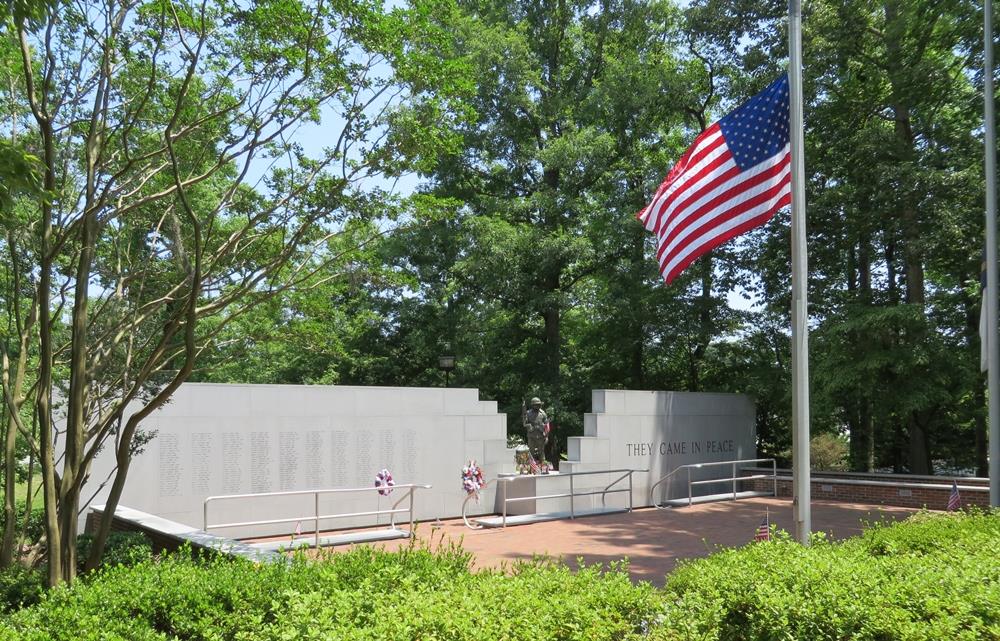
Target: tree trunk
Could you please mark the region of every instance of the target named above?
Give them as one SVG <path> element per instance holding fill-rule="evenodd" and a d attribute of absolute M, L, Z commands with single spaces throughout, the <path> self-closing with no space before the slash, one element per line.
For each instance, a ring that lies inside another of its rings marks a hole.
<path fill-rule="evenodd" d="M 190 375 L 194 367 L 197 350 L 195 332 L 197 317 L 197 304 L 201 290 L 202 279 L 200 245 L 196 237 L 196 246 L 193 271 L 190 278 L 191 283 L 183 325 L 184 333 L 184 363 L 170 382 L 140 410 L 129 417 L 119 437 L 116 453 L 117 468 L 110 492 L 105 504 L 105 511 L 99 523 L 85 566 L 86 571 L 93 570 L 99 565 L 127 476 L 132 456 L 131 445 L 135 432 L 142 420 L 169 400 L 173 394 Z M 179 322 L 173 324 L 165 330 L 171 338 L 180 326 Z M 193 225 L 196 236 L 201 233 L 196 220 Z"/>
<path fill-rule="evenodd" d="M 8 412 L 5 403 L 3 415 L 5 419 L 4 450 L 4 523 L 3 537 L 0 549 L 0 570 L 7 568 L 11 565 L 14 557 L 15 534 L 17 525 L 14 499 L 16 463 L 15 459 L 16 439 L 16 426 L 13 418 L 7 416 Z M 6 380 L 3 384 L 6 388 Z"/>
<path fill-rule="evenodd" d="M 632 335 L 629 340 L 630 350 L 630 360 L 629 365 L 631 385 L 633 389 L 641 390 L 646 388 L 645 378 L 644 357 L 646 339 L 639 301 L 635 301 L 633 307 Z M 643 283 L 643 275 L 645 268 L 645 231 L 640 225 L 634 224 L 635 230 L 633 234 L 629 282 L 634 283 Z"/>
<path fill-rule="evenodd" d="M 4 442 L 4 529 L 0 552 L 0 569 L 9 567 L 13 561 L 17 526 L 17 516 L 15 508 L 16 465 L 17 419 L 15 413 L 19 411 L 24 401 L 23 394 L 24 369 L 26 364 L 24 351 L 18 356 L 18 369 L 13 382 L 9 378 L 9 357 L 4 349 L 3 360 L 3 382 L 5 398 L 10 399 L 9 403 L 5 402 L 6 428 Z"/>
<path fill-rule="evenodd" d="M 859 389 L 857 395 L 857 404 L 856 423 L 853 429 L 858 430 L 856 435 L 852 429 L 850 445 L 851 470 L 861 472 L 871 472 L 874 468 L 874 426 L 871 408 L 870 389 Z M 858 300 L 866 314 L 872 302 L 871 264 L 868 232 L 862 231 L 856 255 Z M 868 337 L 856 336 L 857 341 L 866 341 Z"/>
<path fill-rule="evenodd" d="M 901 77 L 908 62 L 903 52 L 902 41 L 906 32 L 905 18 L 900 15 L 899 0 L 886 0 L 884 5 L 886 21 L 885 35 L 889 78 L 892 89 L 891 105 L 895 142 L 895 158 L 901 170 L 898 198 L 904 245 L 903 252 L 906 290 L 905 302 L 918 308 L 922 322 L 909 343 L 915 349 L 928 339 L 925 329 L 925 279 L 918 209 L 915 201 L 916 185 L 911 173 L 915 158 L 915 138 L 912 126 L 910 106 L 905 95 L 905 78 Z M 932 472 L 926 423 L 926 418 L 920 410 L 913 410 L 907 418 L 909 471 L 914 474 L 928 474 Z"/>
<path fill-rule="evenodd" d="M 76 269 L 70 359 L 70 384 L 66 401 L 67 411 L 65 446 L 59 492 L 59 521 L 63 545 L 61 550 L 63 578 L 67 583 L 72 583 L 76 572 L 76 546 L 80 493 L 87 471 L 84 464 L 84 451 L 88 426 L 85 418 L 89 385 L 87 370 L 89 359 L 88 343 L 87 339 L 89 288 L 97 229 L 96 215 L 92 213 L 86 215 L 81 227 L 80 248 Z"/>
<path fill-rule="evenodd" d="M 857 472 L 871 472 L 874 468 L 874 428 L 869 398 L 859 395 L 856 409 L 852 414 L 850 425 L 851 432 L 850 439 L 850 460 L 851 470 Z"/>
<path fill-rule="evenodd" d="M 701 292 L 696 303 L 698 322 L 697 338 L 692 357 L 689 362 L 690 369 L 688 391 L 696 392 L 701 391 L 701 372 L 708 346 L 712 337 L 712 317 L 711 313 L 713 277 L 713 255 L 711 251 L 705 254 L 699 261 L 699 265 Z"/>
<path fill-rule="evenodd" d="M 21 539 L 25 536 L 29 529 L 31 518 L 33 495 L 33 484 L 34 476 L 35 456 L 34 449 L 29 452 L 29 459 L 27 477 L 26 494 L 24 506 L 24 515 L 20 530 Z M 20 560 L 20 547 L 18 550 L 18 557 Z M 33 427 L 37 420 L 33 419 Z M 35 433 L 33 428 L 32 434 Z"/>
<path fill-rule="evenodd" d="M 45 525 L 48 556 L 48 585 L 53 588 L 64 580 L 61 531 L 58 516 L 58 501 L 56 483 L 55 457 L 53 449 L 52 394 L 54 355 L 51 310 L 52 272 L 54 268 L 52 252 L 53 240 L 52 220 L 54 215 L 51 203 L 46 199 L 41 206 L 41 216 L 37 296 L 39 332 L 39 371 L 36 386 L 36 408 L 39 430 L 39 448 L 45 510 Z M 56 193 L 56 172 L 59 161 L 56 152 L 52 122 L 44 112 L 38 112 L 36 116 L 43 144 L 44 179 L 43 185 L 47 193 Z M 31 74 L 30 56 L 26 33 L 21 31 L 22 55 L 25 61 L 26 76 Z"/>

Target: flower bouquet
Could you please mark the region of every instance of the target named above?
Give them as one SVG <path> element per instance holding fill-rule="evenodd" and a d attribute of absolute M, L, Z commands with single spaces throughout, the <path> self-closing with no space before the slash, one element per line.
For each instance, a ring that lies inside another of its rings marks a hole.
<path fill-rule="evenodd" d="M 462 486 L 468 495 L 474 495 L 478 502 L 480 490 L 486 486 L 486 482 L 482 470 L 477 464 L 475 460 L 469 460 L 468 464 L 462 468 L 461 479 L 462 477 Z"/>
<path fill-rule="evenodd" d="M 375 476 L 375 487 L 378 488 L 378 493 L 383 496 L 387 496 L 390 494 L 395 483 L 391 474 L 388 469 L 383 469 Z"/>

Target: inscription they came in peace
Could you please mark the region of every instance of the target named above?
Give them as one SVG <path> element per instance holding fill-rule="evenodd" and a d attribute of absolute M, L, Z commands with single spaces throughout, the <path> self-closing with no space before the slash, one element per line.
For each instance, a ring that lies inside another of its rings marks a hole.
<path fill-rule="evenodd" d="M 660 442 L 658 445 L 654 442 L 626 443 L 627 456 L 647 456 L 658 452 L 662 456 L 710 453 L 728 453 L 735 452 L 735 441 L 731 439 L 720 440 Z"/>

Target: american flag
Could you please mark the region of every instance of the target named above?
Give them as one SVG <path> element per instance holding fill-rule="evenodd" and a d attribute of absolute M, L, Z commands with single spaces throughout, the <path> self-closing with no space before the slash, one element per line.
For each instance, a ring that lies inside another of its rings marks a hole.
<path fill-rule="evenodd" d="M 754 541 L 770 541 L 771 537 L 769 519 L 769 514 L 766 514 L 765 518 L 757 528 L 755 534 Z"/>
<path fill-rule="evenodd" d="M 947 503 L 947 511 L 955 511 L 959 509 L 960 505 L 960 495 L 956 480 L 953 480 L 953 485 Z"/>
<path fill-rule="evenodd" d="M 647 230 L 655 234 L 660 272 L 668 283 L 697 258 L 730 239 L 764 223 L 779 209 L 791 203 L 788 76 L 784 75 L 764 90 L 700 134 L 668 174 L 651 201 L 637 216 Z"/>

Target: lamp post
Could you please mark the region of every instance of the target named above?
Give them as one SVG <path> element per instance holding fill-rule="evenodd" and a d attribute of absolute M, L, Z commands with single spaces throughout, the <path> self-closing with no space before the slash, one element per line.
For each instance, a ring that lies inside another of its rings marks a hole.
<path fill-rule="evenodd" d="M 446 389 L 449 385 L 449 375 L 451 370 L 455 369 L 456 363 L 456 357 L 452 355 L 443 355 L 438 357 L 438 368 L 445 372 L 446 379 L 445 384 Z"/>

